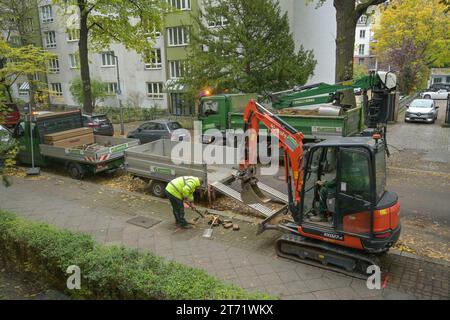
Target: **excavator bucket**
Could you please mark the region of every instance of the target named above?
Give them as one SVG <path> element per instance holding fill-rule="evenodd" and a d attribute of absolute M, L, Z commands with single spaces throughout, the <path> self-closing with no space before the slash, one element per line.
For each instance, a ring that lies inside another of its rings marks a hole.
<path fill-rule="evenodd" d="M 264 195 L 264 194 L 257 185 L 256 183 L 252 182 L 245 182 L 247 183 L 242 183 L 241 199 L 245 204 L 260 203 L 267 203 L 271 201 L 271 199 Z"/>

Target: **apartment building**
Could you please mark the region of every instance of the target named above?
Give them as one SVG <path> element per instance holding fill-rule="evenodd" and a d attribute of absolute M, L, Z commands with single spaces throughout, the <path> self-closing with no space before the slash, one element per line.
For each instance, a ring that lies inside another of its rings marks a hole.
<path fill-rule="evenodd" d="M 368 9 L 368 15 L 362 15 L 357 23 L 355 35 L 355 43 L 354 62 L 355 64 L 364 65 L 370 70 L 376 70 L 378 67 L 378 63 L 376 55 L 373 49 L 373 46 L 376 41 L 374 35 L 374 31 L 377 25 L 379 24 L 381 16 L 381 10 L 379 6 L 374 6 Z"/>
<path fill-rule="evenodd" d="M 308 50 L 313 50 L 317 64 L 313 75 L 306 84 L 309 84 L 322 82 L 335 83 L 336 53 L 336 12 L 334 7 L 332 1 L 327 1 L 321 6 L 316 8 L 316 3 L 311 3 L 307 4 L 304 0 L 279 0 L 280 6 L 283 11 L 287 12 L 290 23 L 290 28 L 293 33 L 294 40 L 297 48 L 301 45 Z"/>

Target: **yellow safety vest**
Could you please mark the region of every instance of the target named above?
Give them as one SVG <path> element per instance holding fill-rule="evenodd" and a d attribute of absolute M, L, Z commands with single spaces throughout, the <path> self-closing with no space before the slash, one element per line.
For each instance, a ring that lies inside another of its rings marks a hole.
<path fill-rule="evenodd" d="M 169 182 L 165 190 L 172 195 L 177 198 L 181 200 L 187 199 L 190 201 L 194 200 L 193 194 L 197 188 L 201 185 L 200 183 L 200 179 L 196 177 L 190 176 L 185 176 L 183 177 L 179 177 Z"/>

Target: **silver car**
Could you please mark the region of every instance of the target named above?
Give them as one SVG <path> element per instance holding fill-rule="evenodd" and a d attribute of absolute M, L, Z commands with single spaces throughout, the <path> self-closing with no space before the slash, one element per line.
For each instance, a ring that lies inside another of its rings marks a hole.
<path fill-rule="evenodd" d="M 419 121 L 431 123 L 435 122 L 438 116 L 438 107 L 435 105 L 434 100 L 426 99 L 414 99 L 411 103 L 406 109 L 405 118 L 405 122 L 414 121 Z"/>

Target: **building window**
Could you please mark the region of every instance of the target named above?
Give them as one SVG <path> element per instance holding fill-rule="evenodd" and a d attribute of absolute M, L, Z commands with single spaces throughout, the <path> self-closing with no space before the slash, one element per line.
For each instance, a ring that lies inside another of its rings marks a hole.
<path fill-rule="evenodd" d="M 56 57 L 49 60 L 48 72 L 49 71 L 51 73 L 59 73 L 60 69 L 59 63 L 59 59 L 60 58 Z"/>
<path fill-rule="evenodd" d="M 154 49 L 156 50 L 152 50 L 151 57 L 149 57 L 148 61 L 149 62 L 145 64 L 145 69 L 161 69 L 162 67 L 162 62 L 161 49 Z"/>
<path fill-rule="evenodd" d="M 41 14 L 41 18 L 43 23 L 53 22 L 53 17 L 52 6 L 50 5 L 45 5 L 40 8 Z"/>
<path fill-rule="evenodd" d="M 19 36 L 11 36 L 9 41 L 12 46 L 20 46 L 21 44 L 21 40 Z"/>
<path fill-rule="evenodd" d="M 69 54 L 69 58 L 70 66 L 71 69 L 78 69 L 79 67 L 79 55 L 77 54 Z"/>
<path fill-rule="evenodd" d="M 56 35 L 55 31 L 47 31 L 49 32 L 44 32 L 45 47 L 48 48 L 55 48 L 56 46 Z"/>
<path fill-rule="evenodd" d="M 114 51 L 107 51 L 109 52 L 104 52 L 101 54 L 102 60 L 102 67 L 115 67 L 116 65 L 116 59 L 114 55 Z"/>
<path fill-rule="evenodd" d="M 365 46 L 364 44 L 360 44 L 359 47 L 359 55 L 364 55 L 365 53 Z"/>
<path fill-rule="evenodd" d="M 226 26 L 228 22 L 226 18 L 222 17 L 219 17 L 221 18 L 217 21 L 208 20 L 208 25 L 210 28 L 219 27 L 219 26 L 221 27 Z"/>
<path fill-rule="evenodd" d="M 177 115 L 192 115 L 192 109 L 191 104 L 186 103 L 185 94 L 181 93 L 171 93 L 170 95 L 170 99 L 172 111 L 171 110 L 172 114 Z"/>
<path fill-rule="evenodd" d="M 174 79 L 179 78 L 184 76 L 184 63 L 182 60 L 179 60 L 175 61 L 171 61 L 169 62 L 170 72 L 170 78 Z"/>
<path fill-rule="evenodd" d="M 186 28 L 182 27 L 175 27 L 173 28 L 167 28 L 168 38 L 168 45 L 171 46 L 183 46 L 188 44 L 189 40 L 188 34 Z"/>
<path fill-rule="evenodd" d="M 361 24 L 366 24 L 367 22 L 367 16 L 365 15 L 363 15 L 360 17 L 358 22 Z"/>
<path fill-rule="evenodd" d="M 436 77 L 435 79 L 434 77 L 433 83 L 442 83 L 442 78 L 440 77 Z"/>
<path fill-rule="evenodd" d="M 147 96 L 155 99 L 163 99 L 163 84 L 158 82 L 150 82 L 148 83 L 147 84 Z"/>
<path fill-rule="evenodd" d="M 191 1 L 189 0 L 166 0 L 167 3 L 171 6 L 181 10 L 190 10 L 191 8 Z"/>
<path fill-rule="evenodd" d="M 450 76 L 446 76 L 446 83 L 450 83 Z"/>
<path fill-rule="evenodd" d="M 63 96 L 62 86 L 61 83 L 51 83 L 51 90 L 53 95 L 56 96 Z"/>
<path fill-rule="evenodd" d="M 359 58 L 358 60 L 358 64 L 361 65 L 363 65 L 365 60 L 364 58 Z"/>
<path fill-rule="evenodd" d="M 366 34 L 366 30 L 360 30 L 360 38 L 365 38 Z"/>
<path fill-rule="evenodd" d="M 78 29 L 67 29 L 67 41 L 78 41 L 80 37 L 80 30 Z"/>
<path fill-rule="evenodd" d="M 111 82 L 107 83 L 107 92 L 109 95 L 113 95 L 118 93 L 118 87 L 117 82 Z"/>
<path fill-rule="evenodd" d="M 18 92 L 19 96 L 27 96 L 28 94 L 28 89 L 25 89 L 26 85 L 23 85 L 26 83 L 18 83 L 17 86 L 18 88 Z"/>
<path fill-rule="evenodd" d="M 24 27 L 25 32 L 32 32 L 34 29 L 34 25 L 33 18 L 27 18 L 25 22 L 25 29 Z"/>

